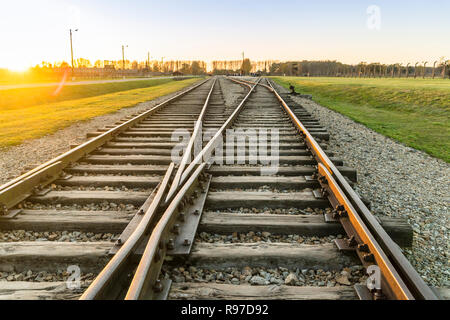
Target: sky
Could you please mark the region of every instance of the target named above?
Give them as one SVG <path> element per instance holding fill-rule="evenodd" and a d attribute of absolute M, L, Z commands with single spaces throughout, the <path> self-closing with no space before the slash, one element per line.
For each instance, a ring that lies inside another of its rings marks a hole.
<path fill-rule="evenodd" d="M 97 60 L 120 60 L 122 56 L 121 46 L 126 44 L 125 57 L 129 60 L 145 60 L 149 51 L 152 59 L 217 60 L 240 60 L 243 53 L 252 60 L 336 60 L 346 63 L 357 63 L 361 61 L 385 63 L 435 61 L 442 57 L 450 58 L 450 0 L 338 0 L 224 0 L 220 1 L 194 0 L 38 0 L 0 0 L 0 68 L 22 70 L 45 61 L 70 61 L 69 29 L 79 29 L 73 36 L 74 56 L 88 59 L 93 63 Z"/>

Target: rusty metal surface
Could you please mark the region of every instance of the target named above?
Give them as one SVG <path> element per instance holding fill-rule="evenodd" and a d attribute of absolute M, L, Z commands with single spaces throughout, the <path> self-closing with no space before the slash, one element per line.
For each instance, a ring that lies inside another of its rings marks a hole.
<path fill-rule="evenodd" d="M 237 117 L 244 107 L 247 100 L 255 88 L 256 84 L 252 86 L 245 84 L 245 85 L 250 87 L 250 90 L 238 106 L 230 116 L 227 120 L 202 150 L 194 159 L 190 164 L 185 170 L 182 175 L 180 182 L 180 184 L 183 184 L 198 165 L 202 162 L 208 162 L 211 157 L 212 153 L 214 149 L 219 143 L 223 142 L 222 137 L 225 130 L 231 126 Z M 240 82 L 233 79 L 229 79 L 233 81 Z M 258 82 L 262 79 L 259 77 Z"/>
<path fill-rule="evenodd" d="M 205 174 L 203 179 L 201 174 L 200 177 L 200 190 L 198 195 L 191 196 L 179 215 L 179 232 L 173 240 L 173 249 L 169 249 L 168 253 L 172 256 L 187 256 L 190 254 L 199 223 L 201 219 L 209 188 L 212 176 L 208 174 Z"/>
<path fill-rule="evenodd" d="M 125 298 L 127 300 L 155 299 L 156 295 L 163 290 L 162 284 L 158 279 L 159 274 L 167 252 L 168 251 L 169 241 L 177 232 L 176 222 L 182 206 L 183 199 L 192 195 L 198 184 L 198 177 L 206 166 L 205 161 L 197 167 L 197 168 L 175 196 L 170 204 L 153 230 L 142 257 L 135 273 L 128 291 Z"/>
<path fill-rule="evenodd" d="M 174 163 L 171 163 L 151 204 L 137 227 L 125 243 L 115 243 L 120 246 L 119 252 L 117 252 L 88 288 L 83 294 L 80 299 L 82 300 L 105 299 L 109 298 L 108 295 L 108 290 L 114 283 L 116 279 L 120 277 L 125 265 L 129 263 L 129 259 L 142 240 L 150 225 L 156 218 L 157 209 L 162 201 L 166 191 L 171 176 L 174 169 Z"/>
<path fill-rule="evenodd" d="M 353 243 L 348 242 L 347 246 L 340 244 L 343 250 L 351 250 L 351 246 L 356 251 L 362 262 L 365 267 L 374 264 L 378 265 L 385 280 L 382 284 L 382 292 L 391 299 L 404 300 L 412 300 L 414 297 L 409 290 L 406 285 L 389 260 L 388 256 L 386 255 L 364 223 L 344 193 L 330 173 L 323 164 L 319 163 L 318 168 L 320 177 L 325 177 L 325 179 L 319 179 L 322 186 L 326 191 L 329 197 L 334 197 L 338 204 L 334 207 L 340 212 L 339 219 L 345 230 L 349 238 L 353 237 Z M 372 253 L 374 257 L 374 261 L 368 261 L 367 258 Z"/>
<path fill-rule="evenodd" d="M 161 181 L 152 192 L 144 203 L 139 209 L 123 231 L 118 239 L 118 242 L 125 243 L 135 230 L 140 223 L 144 217 L 144 213 L 149 209 L 151 205 L 154 200 L 157 193 L 161 186 Z M 119 250 L 121 246 L 117 246 L 112 247 L 108 254 L 112 254 L 110 255 L 116 254 Z"/>
<path fill-rule="evenodd" d="M 167 196 L 165 202 L 168 203 L 179 187 L 182 174 L 186 166 L 191 160 L 192 155 L 196 156 L 196 154 L 193 154 L 194 150 L 194 145 L 197 141 L 202 139 L 202 135 L 203 121 L 213 91 L 217 80 L 217 78 L 214 78 L 213 83 L 205 101 L 203 107 L 195 124 L 194 129 L 184 153 L 176 173 L 170 188 Z"/>

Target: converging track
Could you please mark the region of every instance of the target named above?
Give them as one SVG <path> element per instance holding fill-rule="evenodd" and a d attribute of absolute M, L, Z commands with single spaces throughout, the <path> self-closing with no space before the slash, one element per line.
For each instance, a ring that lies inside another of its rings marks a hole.
<path fill-rule="evenodd" d="M 20 276 L 0 285 L 0 298 L 78 298 L 83 291 L 81 299 L 415 299 L 437 299 L 436 293 L 427 286 L 402 254 L 400 247 L 411 246 L 412 233 L 408 225 L 397 219 L 376 219 L 351 187 L 356 180 L 356 172 L 326 152 L 329 133 L 304 108 L 293 102 L 287 94 L 278 94 L 267 78 L 251 82 L 238 78 L 211 78 L 145 113 L 91 134 L 92 140 L 14 180 L 0 188 L 0 201 L 4 207 L 0 223 L 0 230 L 30 230 L 30 241 L 0 242 L 0 271 Z M 80 267 L 82 280 L 96 278 L 88 288 L 81 286 L 71 291 L 57 276 L 67 279 L 73 265 Z M 220 84 L 232 81 L 240 95 L 235 107 L 226 106 Z M 66 235 L 65 241 L 38 241 L 42 231 L 44 237 Z M 173 154 L 176 147 L 185 149 L 175 164 Z M 184 132 L 183 141 L 174 140 L 174 133 Z M 25 277 L 38 279 L 27 286 Z M 79 239 L 72 239 L 74 231 Z"/>

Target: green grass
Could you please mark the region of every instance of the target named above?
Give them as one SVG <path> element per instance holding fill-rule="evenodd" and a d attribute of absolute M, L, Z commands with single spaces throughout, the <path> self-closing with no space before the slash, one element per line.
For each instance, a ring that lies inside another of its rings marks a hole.
<path fill-rule="evenodd" d="M 114 112 L 120 109 L 134 106 L 138 104 L 179 90 L 200 80 L 199 78 L 176 81 L 169 79 L 164 79 L 151 81 L 143 89 L 141 81 L 107 84 L 66 87 L 67 91 L 61 94 L 60 100 L 53 101 L 47 95 L 48 101 L 38 99 L 39 103 L 31 104 L 27 94 L 29 89 L 19 89 L 22 91 L 15 91 L 13 102 L 9 105 L 6 100 L 1 100 L 0 109 L 0 147 L 16 145 L 28 139 L 38 138 L 68 126 L 75 122 Z M 36 96 L 45 97 L 43 90 Z M 22 96 L 26 103 L 19 103 Z M 0 91 L 1 96 L 4 91 Z"/>
<path fill-rule="evenodd" d="M 38 87 L 0 90 L 0 110 L 5 110 L 13 108 L 30 106 L 40 104 L 46 104 L 56 102 L 97 96 L 111 93 L 135 89 L 156 86 L 167 83 L 172 82 L 172 79 L 156 79 L 152 80 L 133 81 L 121 82 L 115 82 L 98 84 L 78 85 L 73 85 L 65 86 L 58 92 L 56 87 Z"/>
<path fill-rule="evenodd" d="M 450 162 L 450 81 L 439 79 L 364 79 L 342 78 L 311 78 L 289 77 L 274 77 L 275 81 L 287 88 L 291 84 L 295 86 L 297 92 L 313 95 L 313 99 L 321 105 L 345 115 L 354 120 L 380 133 L 411 147 L 424 151 L 438 158 Z"/>

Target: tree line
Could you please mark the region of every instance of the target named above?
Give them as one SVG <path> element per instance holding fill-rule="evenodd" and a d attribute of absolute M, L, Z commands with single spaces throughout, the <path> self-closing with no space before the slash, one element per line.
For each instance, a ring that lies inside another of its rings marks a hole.
<path fill-rule="evenodd" d="M 31 81 L 38 80 L 57 80 L 64 76 L 87 77 L 93 78 L 98 77 L 144 76 L 166 74 L 202 75 L 207 74 L 223 75 L 236 74 L 246 75 L 250 74 L 269 75 L 306 76 L 353 77 L 377 77 L 436 78 L 450 78 L 450 61 L 442 58 L 431 63 L 425 61 L 414 63 L 404 63 L 388 64 L 361 62 L 354 65 L 342 63 L 338 61 L 310 61 L 306 60 L 282 62 L 274 60 L 252 61 L 247 58 L 243 60 L 214 60 L 208 65 L 205 61 L 175 60 L 164 61 L 152 60 L 143 61 L 117 60 L 96 60 L 93 65 L 88 59 L 79 58 L 74 61 L 75 68 L 73 76 L 69 64 L 65 61 L 53 63 L 44 62 L 29 69 L 26 73 L 20 74 L 0 69 L 0 81 L 13 81 L 27 78 Z"/>

